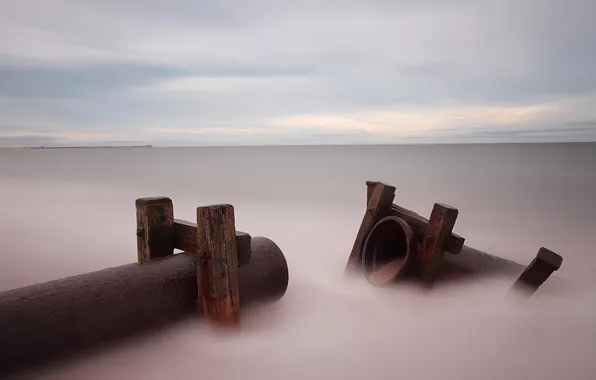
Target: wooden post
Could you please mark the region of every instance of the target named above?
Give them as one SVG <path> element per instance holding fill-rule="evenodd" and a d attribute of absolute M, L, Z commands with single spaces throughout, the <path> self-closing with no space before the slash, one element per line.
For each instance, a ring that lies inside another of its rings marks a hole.
<path fill-rule="evenodd" d="M 420 252 L 420 265 L 419 272 L 421 280 L 428 284 L 432 284 L 439 273 L 445 254 L 444 246 L 446 241 L 451 235 L 458 213 L 457 209 L 446 205 L 435 203 L 431 215 L 425 234 L 422 241 Z"/>
<path fill-rule="evenodd" d="M 559 255 L 542 246 L 536 256 L 515 282 L 512 288 L 523 290 L 533 294 L 550 276 L 553 272 L 558 270 L 562 264 L 563 258 Z"/>
<path fill-rule="evenodd" d="M 172 199 L 165 197 L 151 197 L 149 198 L 140 198 L 136 200 L 137 238 L 137 244 L 138 262 L 144 262 L 148 260 L 173 254 L 174 250 L 174 241 L 173 226 L 174 220 Z"/>
<path fill-rule="evenodd" d="M 238 267 L 234 209 L 232 205 L 224 204 L 197 208 L 197 245 L 203 253 L 197 269 L 200 304 L 206 320 L 225 325 L 236 325 L 239 321 L 239 296 L 237 272 Z"/>
<path fill-rule="evenodd" d="M 366 181 L 367 190 L 367 194 L 366 205 L 369 203 L 373 193 L 376 186 L 379 182 L 377 181 Z"/>
<path fill-rule="evenodd" d="M 368 234 L 376 222 L 388 214 L 391 208 L 391 205 L 394 199 L 396 188 L 377 181 L 367 205 L 367 208 L 358 232 L 351 252 L 347 263 L 346 270 L 360 268 L 361 260 L 361 254 L 364 242 Z M 369 181 L 367 185 L 370 189 Z"/>

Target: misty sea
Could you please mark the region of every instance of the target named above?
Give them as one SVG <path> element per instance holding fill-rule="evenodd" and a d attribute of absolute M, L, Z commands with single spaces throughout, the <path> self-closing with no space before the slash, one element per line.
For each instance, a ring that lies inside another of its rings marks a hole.
<path fill-rule="evenodd" d="M 197 206 L 218 203 L 234 204 L 237 230 L 274 240 L 286 255 L 290 272 L 289 290 L 279 302 L 246 312 L 241 333 L 229 334 L 186 322 L 101 352 L 22 377 L 30 379 L 251 379 L 592 379 L 596 378 L 596 265 L 596 143 L 565 143 L 555 144 L 221 147 L 76 149 L 0 149 L 0 291 L 136 261 L 135 198 L 161 195 L 173 198 L 175 217 L 194 221 Z M 455 284 L 427 294 L 411 288 L 383 290 L 344 276 L 345 265 L 366 207 L 366 180 L 378 180 L 397 186 L 395 202 L 428 217 L 435 201 L 448 204 L 460 210 L 454 231 L 465 237 L 467 245 L 528 265 L 542 245 L 564 256 L 563 265 L 531 299 L 522 302 L 507 296 L 511 280 L 497 279 Z"/>

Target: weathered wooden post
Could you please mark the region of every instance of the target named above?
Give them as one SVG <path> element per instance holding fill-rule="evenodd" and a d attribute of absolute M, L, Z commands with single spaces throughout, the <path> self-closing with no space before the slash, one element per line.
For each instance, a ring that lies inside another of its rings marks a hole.
<path fill-rule="evenodd" d="M 367 193 L 367 208 L 358 232 L 351 252 L 347 264 L 346 270 L 353 269 L 357 269 L 361 267 L 361 254 L 363 246 L 367 236 L 373 227 L 375 223 L 384 217 L 390 212 L 392 203 L 394 199 L 396 188 L 381 182 L 375 182 L 374 188 L 371 193 L 369 189 L 366 193 L 370 192 L 370 198 Z"/>
<path fill-rule="evenodd" d="M 563 258 L 559 255 L 546 248 L 541 247 L 535 258 L 531 262 L 522 273 L 513 285 L 513 289 L 521 290 L 531 295 L 548 279 L 553 272 L 558 270 L 562 264 Z"/>
<path fill-rule="evenodd" d="M 444 247 L 447 240 L 451 235 L 458 214 L 458 210 L 452 207 L 443 204 L 435 203 L 421 244 L 419 266 L 419 275 L 422 281 L 428 284 L 432 284 L 440 272 L 441 265 L 444 261 L 445 253 Z"/>
<path fill-rule="evenodd" d="M 172 255 L 174 251 L 174 233 L 173 226 L 174 222 L 173 205 L 172 200 L 167 197 L 148 197 L 136 199 L 136 208 L 137 230 L 137 246 L 138 262 L 144 262 L 150 259 Z"/>
<path fill-rule="evenodd" d="M 237 270 L 238 266 L 234 211 L 233 206 L 228 204 L 197 207 L 197 245 L 202 253 L 202 257 L 198 264 L 197 273 L 198 292 L 200 300 L 200 305 L 206 320 L 225 325 L 237 325 L 239 321 L 239 296 Z"/>

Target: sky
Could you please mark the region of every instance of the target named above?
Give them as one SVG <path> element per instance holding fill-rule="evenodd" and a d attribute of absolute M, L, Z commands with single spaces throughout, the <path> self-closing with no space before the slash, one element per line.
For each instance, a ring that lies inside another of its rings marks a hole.
<path fill-rule="evenodd" d="M 596 141 L 596 2 L 592 0 L 317 0 L 163 0 L 0 0 L 0 146 L 136 144 L 175 145 L 330 144 L 544 141 Z"/>

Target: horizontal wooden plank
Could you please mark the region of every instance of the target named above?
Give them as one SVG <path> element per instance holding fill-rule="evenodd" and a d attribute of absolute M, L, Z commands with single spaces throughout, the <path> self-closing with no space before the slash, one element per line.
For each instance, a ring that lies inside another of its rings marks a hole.
<path fill-rule="evenodd" d="M 195 252 L 198 250 L 197 245 L 197 227 L 195 223 L 179 219 L 174 219 L 174 248 L 177 249 L 189 252 Z M 245 232 L 236 231 L 236 241 L 238 257 L 238 265 L 243 266 L 249 262 L 251 253 L 251 236 Z"/>
<path fill-rule="evenodd" d="M 413 211 L 406 209 L 393 203 L 390 215 L 396 216 L 402 219 L 410 225 L 419 236 L 424 236 L 429 222 L 429 220 Z M 444 250 L 452 254 L 458 254 L 462 249 L 464 245 L 465 239 L 459 235 L 452 233 L 446 240 Z"/>

